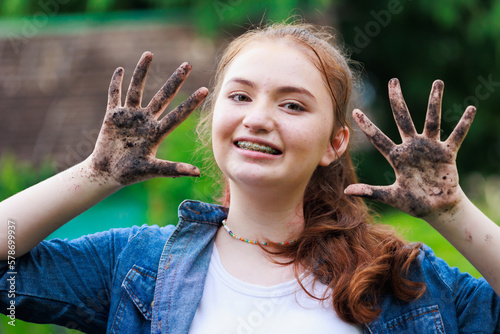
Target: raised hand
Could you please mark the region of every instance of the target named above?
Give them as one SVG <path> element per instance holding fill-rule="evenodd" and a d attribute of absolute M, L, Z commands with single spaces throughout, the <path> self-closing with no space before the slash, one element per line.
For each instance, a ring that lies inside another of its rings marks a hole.
<path fill-rule="evenodd" d="M 208 94 L 207 88 L 201 88 L 196 91 L 181 104 L 165 116 L 159 119 L 163 112 L 191 71 L 191 66 L 187 63 L 183 63 L 171 76 L 146 107 L 141 106 L 142 97 L 147 73 L 152 60 L 151 52 L 145 52 L 140 59 L 134 72 L 128 89 L 124 107 L 121 102 L 121 86 L 124 72 L 123 68 L 117 68 L 114 73 L 109 87 L 107 111 L 104 120 L 95 148 L 90 158 L 92 173 L 96 178 L 103 177 L 114 180 L 121 185 L 127 185 L 155 177 L 199 176 L 199 170 L 194 166 L 184 163 L 161 160 L 155 157 L 158 147 L 162 140 L 194 111 L 201 103 Z"/>
<path fill-rule="evenodd" d="M 389 96 L 392 110 L 403 142 L 398 146 L 379 129 L 359 110 L 353 110 L 353 117 L 361 129 L 372 143 L 384 156 L 395 170 L 396 180 L 392 185 L 384 186 L 375 186 L 363 184 L 354 184 L 346 187 L 346 194 L 364 197 L 382 202 L 390 205 L 416 217 L 423 218 L 452 210 L 465 196 L 458 183 L 458 174 L 455 162 L 458 150 L 468 131 L 473 120 L 476 110 L 472 105 L 468 107 L 457 125 L 446 141 L 440 141 L 441 103 L 444 86 L 443 82 L 438 80 L 434 82 L 431 90 L 423 134 L 417 133 L 402 94 L 398 79 L 392 79 L 389 83 Z"/>

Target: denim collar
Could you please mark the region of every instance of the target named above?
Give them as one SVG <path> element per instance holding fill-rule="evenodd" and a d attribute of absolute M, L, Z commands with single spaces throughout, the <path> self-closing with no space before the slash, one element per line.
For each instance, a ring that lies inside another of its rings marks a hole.
<path fill-rule="evenodd" d="M 221 206 L 186 200 L 178 208 L 179 222 L 177 227 L 166 243 L 161 256 L 159 264 L 156 289 L 155 290 L 152 329 L 151 333 L 188 333 L 190 325 L 203 294 L 204 285 L 216 233 L 222 222 L 227 216 L 227 208 Z"/>

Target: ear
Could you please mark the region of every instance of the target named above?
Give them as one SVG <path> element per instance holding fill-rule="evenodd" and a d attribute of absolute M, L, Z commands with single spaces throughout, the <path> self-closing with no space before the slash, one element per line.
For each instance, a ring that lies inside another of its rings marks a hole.
<path fill-rule="evenodd" d="M 346 150 L 348 145 L 350 133 L 348 127 L 340 127 L 336 132 L 319 163 L 320 166 L 326 166 L 330 165 L 333 161 L 337 160 Z"/>

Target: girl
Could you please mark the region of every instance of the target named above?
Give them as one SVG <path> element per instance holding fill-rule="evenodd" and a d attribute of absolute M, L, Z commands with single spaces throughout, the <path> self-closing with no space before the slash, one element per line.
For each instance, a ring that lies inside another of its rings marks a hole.
<path fill-rule="evenodd" d="M 123 107 L 121 101 L 122 68 L 117 68 L 111 80 L 105 119 L 93 153 L 83 162 L 0 203 L 1 222 L 15 222 L 15 263 L 2 262 L 1 309 L 7 312 L 10 276 L 16 281 L 16 317 L 35 322 L 54 323 L 92 333 L 402 333 L 499 332 L 500 299 L 499 228 L 469 201 L 459 186 L 455 158 L 476 111 L 470 106 L 446 142 L 439 139 L 443 82 L 433 83 L 423 134 L 415 130 L 396 78 L 389 82 L 389 99 L 403 142 L 397 146 L 358 110 L 353 111 L 354 120 L 392 165 L 398 179 L 390 186 L 357 185 L 348 147 L 350 131 L 347 122 L 355 79 L 346 58 L 333 43 L 333 35 L 308 25 L 290 24 L 251 30 L 233 41 L 227 48 L 219 64 L 200 133 L 210 136 L 214 157 L 227 185 L 222 206 L 190 201 L 181 203 L 177 227 L 146 226 L 113 230 L 72 240 L 41 241 L 53 230 L 123 186 L 158 176 L 198 176 L 200 170 L 187 164 L 160 160 L 154 157 L 159 143 L 203 101 L 209 91 L 202 87 L 161 120 L 161 114 L 191 70 L 189 64 L 183 63 L 145 108 L 141 106 L 142 93 L 152 54 L 145 52 L 135 69 Z M 386 228 L 372 224 L 368 211 L 360 196 L 381 201 L 427 221 L 472 262 L 488 281 L 457 272 L 435 257 L 427 246 L 406 244 Z M 8 227 L 3 228 L 0 254 L 7 260 Z"/>

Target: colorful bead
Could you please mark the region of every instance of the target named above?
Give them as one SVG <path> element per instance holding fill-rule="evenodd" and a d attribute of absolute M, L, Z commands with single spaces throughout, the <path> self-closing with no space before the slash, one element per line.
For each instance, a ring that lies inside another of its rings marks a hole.
<path fill-rule="evenodd" d="M 230 230 L 226 224 L 226 220 L 224 219 L 222 222 L 223 225 L 225 229 L 226 229 L 230 236 L 238 240 L 248 243 L 261 245 L 265 246 L 269 244 L 266 242 L 261 242 L 253 240 L 240 237 L 235 234 Z M 279 245 L 288 245 L 293 243 L 297 240 L 292 240 L 290 241 L 282 242 L 278 242 Z"/>

